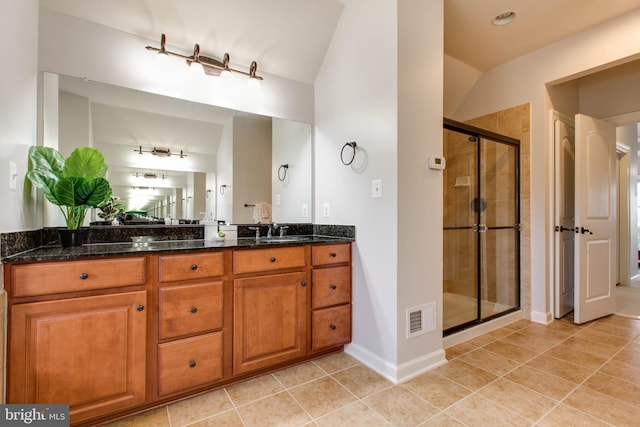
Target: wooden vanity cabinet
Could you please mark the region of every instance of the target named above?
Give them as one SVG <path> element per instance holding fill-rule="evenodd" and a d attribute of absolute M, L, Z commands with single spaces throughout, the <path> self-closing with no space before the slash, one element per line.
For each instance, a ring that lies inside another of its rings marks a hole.
<path fill-rule="evenodd" d="M 224 293 L 225 253 L 221 251 L 158 256 L 158 298 L 157 393 L 160 398 L 211 384 L 224 378 L 224 337 Z"/>
<path fill-rule="evenodd" d="M 7 403 L 70 403 L 70 416 L 74 424 L 137 406 L 145 402 L 147 306 L 146 273 L 146 261 L 144 257 L 70 261 L 7 265 L 5 277 L 10 298 L 7 397 Z M 105 291 L 112 279 L 110 292 Z"/>
<path fill-rule="evenodd" d="M 351 244 L 337 244 L 335 245 L 318 245 L 312 247 L 311 314 L 311 350 L 316 351 L 345 344 L 351 341 Z"/>
<path fill-rule="evenodd" d="M 234 307 L 233 374 L 237 375 L 300 358 L 306 355 L 307 277 L 305 270 L 305 263 L 307 247 L 303 246 L 242 250 L 234 251 Z"/>

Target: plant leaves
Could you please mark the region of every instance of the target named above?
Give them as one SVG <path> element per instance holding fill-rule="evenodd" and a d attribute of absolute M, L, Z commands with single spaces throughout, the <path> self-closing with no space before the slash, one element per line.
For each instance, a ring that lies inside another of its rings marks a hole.
<path fill-rule="evenodd" d="M 45 171 L 36 170 L 32 170 L 26 173 L 27 178 L 39 189 L 40 189 L 49 202 L 53 203 L 55 205 L 59 205 L 59 203 L 54 192 L 54 188 L 59 180 L 59 178 Z"/>
<path fill-rule="evenodd" d="M 29 170 L 38 170 L 44 173 L 45 171 L 57 177 L 62 177 L 65 164 L 65 160 L 59 152 L 53 148 L 40 146 L 30 146 L 28 155 L 30 161 Z"/>
<path fill-rule="evenodd" d="M 88 179 L 80 177 L 67 177 L 60 180 L 54 189 L 54 195 L 61 205 L 72 207 L 79 206 L 91 207 L 92 208 L 97 207 L 105 201 L 111 195 L 112 191 L 108 181 L 103 178 L 98 178 Z"/>
<path fill-rule="evenodd" d="M 104 177 L 108 168 L 105 163 L 103 154 L 97 149 L 90 147 L 79 147 L 74 150 L 66 160 L 64 164 L 63 172 L 63 176 L 68 177 L 79 177 L 91 179 L 98 177 Z"/>

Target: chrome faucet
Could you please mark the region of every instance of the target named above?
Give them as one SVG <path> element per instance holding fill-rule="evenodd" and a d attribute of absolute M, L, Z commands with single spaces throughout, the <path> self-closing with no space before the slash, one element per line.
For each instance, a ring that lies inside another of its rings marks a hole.
<path fill-rule="evenodd" d="M 278 228 L 278 227 L 277 223 L 273 222 L 268 226 L 267 235 L 267 236 L 265 237 L 270 238 L 277 232 Z"/>
<path fill-rule="evenodd" d="M 257 231 L 255 236 L 256 240 L 260 238 L 260 227 L 258 226 L 256 227 L 248 227 L 248 229 Z"/>

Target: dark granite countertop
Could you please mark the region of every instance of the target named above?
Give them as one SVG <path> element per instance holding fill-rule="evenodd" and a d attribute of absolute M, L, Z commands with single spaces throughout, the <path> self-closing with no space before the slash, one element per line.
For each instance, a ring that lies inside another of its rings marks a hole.
<path fill-rule="evenodd" d="M 344 237 L 337 237 L 318 235 L 307 235 L 281 240 L 277 238 L 271 239 L 264 238 L 257 240 L 253 238 L 241 237 L 236 240 L 212 241 L 206 241 L 202 239 L 178 240 L 157 240 L 139 243 L 129 242 L 85 244 L 79 247 L 63 248 L 59 246 L 43 246 L 3 258 L 1 262 L 10 262 L 15 263 L 92 258 L 179 251 L 188 250 L 221 250 L 227 248 L 249 248 L 276 247 L 307 244 L 341 243 L 354 242 L 354 238 Z"/>

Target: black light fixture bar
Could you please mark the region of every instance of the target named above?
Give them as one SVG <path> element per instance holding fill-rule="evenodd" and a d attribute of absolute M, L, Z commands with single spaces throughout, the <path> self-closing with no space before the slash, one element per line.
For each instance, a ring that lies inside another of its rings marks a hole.
<path fill-rule="evenodd" d="M 220 76 L 222 72 L 227 71 L 244 75 L 257 80 L 263 80 L 263 77 L 257 75 L 257 62 L 252 60 L 248 72 L 229 67 L 230 54 L 225 53 L 222 61 L 206 56 L 200 55 L 200 45 L 195 43 L 193 55 L 189 56 L 166 50 L 166 37 L 164 33 L 161 36 L 160 48 L 150 46 L 146 46 L 147 50 L 163 55 L 171 56 L 184 59 L 189 67 L 193 63 L 201 64 L 206 74 L 214 76 Z"/>

